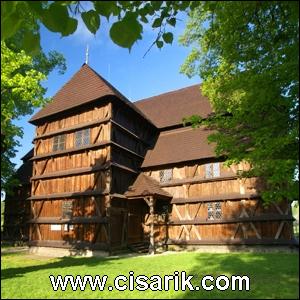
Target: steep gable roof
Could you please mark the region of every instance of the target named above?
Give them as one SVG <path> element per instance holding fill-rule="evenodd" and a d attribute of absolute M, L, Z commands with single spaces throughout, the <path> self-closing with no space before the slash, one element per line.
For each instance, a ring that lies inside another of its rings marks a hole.
<path fill-rule="evenodd" d="M 143 113 L 115 88 L 108 82 L 90 67 L 86 64 L 83 64 L 79 71 L 75 73 L 71 79 L 56 93 L 52 99 L 52 101 L 34 115 L 29 121 L 34 124 L 38 120 L 82 105 L 106 96 L 115 96 L 138 113 L 145 119 L 152 124 L 152 123 Z"/>
<path fill-rule="evenodd" d="M 182 162 L 215 157 L 214 148 L 214 144 L 208 144 L 207 138 L 213 131 L 202 128 L 192 129 L 194 128 L 189 127 L 161 132 L 153 149 L 148 150 L 142 165 L 143 168 L 155 166 Z"/>
<path fill-rule="evenodd" d="M 169 92 L 156 96 L 134 102 L 135 105 L 159 128 L 163 128 L 172 126 L 182 124 L 182 118 L 196 114 L 206 118 L 211 112 L 212 114 L 212 109 L 208 99 L 201 94 L 200 84 L 199 84 Z"/>
<path fill-rule="evenodd" d="M 172 196 L 167 192 L 160 188 L 159 183 L 154 179 L 142 173 L 140 173 L 136 179 L 132 186 L 129 187 L 127 192 L 125 192 L 125 196 L 130 198 L 131 197 L 146 196 L 153 195 L 157 195 L 172 198 Z"/>

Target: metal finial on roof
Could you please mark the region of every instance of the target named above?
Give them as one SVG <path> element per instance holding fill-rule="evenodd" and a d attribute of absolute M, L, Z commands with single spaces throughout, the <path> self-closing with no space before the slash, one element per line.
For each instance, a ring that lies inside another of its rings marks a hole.
<path fill-rule="evenodd" d="M 86 50 L 86 55 L 85 64 L 88 64 L 89 54 L 89 45 L 87 45 Z"/>

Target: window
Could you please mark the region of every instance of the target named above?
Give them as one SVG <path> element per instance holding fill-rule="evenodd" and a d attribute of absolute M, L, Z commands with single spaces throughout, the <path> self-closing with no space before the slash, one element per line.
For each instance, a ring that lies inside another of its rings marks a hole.
<path fill-rule="evenodd" d="M 73 225 L 69 224 L 65 224 L 64 227 L 64 231 L 68 231 L 67 232 L 74 230 L 74 229 Z"/>
<path fill-rule="evenodd" d="M 207 209 L 208 215 L 207 219 L 210 220 L 217 220 L 222 218 L 222 206 L 221 202 L 208 202 L 207 205 Z"/>
<path fill-rule="evenodd" d="M 62 135 L 54 136 L 53 141 L 53 151 L 55 151 L 64 150 L 65 148 L 65 134 Z"/>
<path fill-rule="evenodd" d="M 205 165 L 205 178 L 210 178 L 219 177 L 220 175 L 220 165 L 217 161 L 217 163 L 209 163 Z"/>
<path fill-rule="evenodd" d="M 167 182 L 171 180 L 173 176 L 173 169 L 164 169 L 166 170 L 161 170 L 159 174 L 160 176 L 160 182 Z"/>
<path fill-rule="evenodd" d="M 213 164 L 208 163 L 210 164 L 206 164 L 205 167 L 205 177 L 208 178 L 212 178 L 213 176 L 211 165 Z"/>
<path fill-rule="evenodd" d="M 61 225 L 59 224 L 51 224 L 50 226 L 50 230 L 53 231 L 61 231 Z"/>
<path fill-rule="evenodd" d="M 222 209 L 221 202 L 215 202 L 215 219 L 221 219 L 222 217 Z"/>
<path fill-rule="evenodd" d="M 89 128 L 75 132 L 75 147 L 78 147 L 90 144 L 90 128 Z"/>
<path fill-rule="evenodd" d="M 62 219 L 68 219 L 72 218 L 72 213 L 73 205 L 72 201 L 70 201 L 66 200 L 68 201 L 63 201 L 62 204 Z"/>
<path fill-rule="evenodd" d="M 214 220 L 214 215 L 213 204 L 215 203 L 207 203 L 208 219 L 209 220 Z"/>

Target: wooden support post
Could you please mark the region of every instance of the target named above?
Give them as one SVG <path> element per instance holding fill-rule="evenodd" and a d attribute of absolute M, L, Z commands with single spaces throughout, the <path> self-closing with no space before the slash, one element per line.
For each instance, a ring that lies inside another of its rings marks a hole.
<path fill-rule="evenodd" d="M 111 220 L 112 220 L 111 216 L 111 212 L 110 208 L 111 204 L 111 199 L 109 196 L 109 201 L 110 202 L 106 203 L 106 216 L 108 219 L 108 223 L 104 226 L 106 226 L 107 236 L 107 242 L 109 255 L 113 254 L 112 253 L 111 244 Z"/>
<path fill-rule="evenodd" d="M 149 198 L 150 215 L 151 219 L 150 228 L 150 239 L 149 254 L 154 255 L 155 253 L 155 248 L 154 231 L 154 198 L 155 197 L 151 196 Z"/>

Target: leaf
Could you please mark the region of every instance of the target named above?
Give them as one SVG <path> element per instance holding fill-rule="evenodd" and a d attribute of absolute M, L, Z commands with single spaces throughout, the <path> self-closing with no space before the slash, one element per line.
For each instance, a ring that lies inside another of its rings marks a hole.
<path fill-rule="evenodd" d="M 176 24 L 176 18 L 171 18 L 167 20 L 167 23 L 174 27 Z"/>
<path fill-rule="evenodd" d="M 121 21 L 115 22 L 112 26 L 110 30 L 110 36 L 113 42 L 122 47 L 126 48 L 131 49 L 132 45 L 139 39 L 141 39 L 142 27 L 142 26 L 135 18 L 131 17 L 127 17 L 125 16 Z"/>
<path fill-rule="evenodd" d="M 163 39 L 165 42 L 165 43 L 172 44 L 173 40 L 173 33 L 169 32 L 165 33 L 162 35 Z"/>
<path fill-rule="evenodd" d="M 152 6 L 155 10 L 159 10 L 161 7 L 163 3 L 163 1 L 151 1 Z"/>
<path fill-rule="evenodd" d="M 163 41 L 158 40 L 157 39 L 156 44 L 159 49 L 163 47 Z"/>
<path fill-rule="evenodd" d="M 115 16 L 119 14 L 119 8 L 116 3 L 115 1 L 94 1 L 94 7 L 97 12 L 101 15 L 107 18 L 108 21 L 111 14 Z"/>
<path fill-rule="evenodd" d="M 5 18 L 8 17 L 16 11 L 16 9 L 17 1 L 2 1 L 1 4 L 1 18 Z"/>
<path fill-rule="evenodd" d="M 141 15 L 141 17 L 140 17 L 142 22 L 144 23 L 148 23 L 148 20 L 145 16 Z"/>
<path fill-rule="evenodd" d="M 64 32 L 68 22 L 69 16 L 67 7 L 61 5 L 57 2 L 55 2 L 51 4 L 49 8 L 45 10 L 43 15 L 42 18 L 43 23 L 50 31 L 57 32 Z"/>
<path fill-rule="evenodd" d="M 23 42 L 22 44 L 24 49 L 26 53 L 32 56 L 38 53 L 40 49 L 40 35 L 41 34 L 37 33 L 36 34 L 30 31 L 27 31 L 24 35 Z"/>
<path fill-rule="evenodd" d="M 27 3 L 30 9 L 38 15 L 38 16 L 42 16 L 44 11 L 43 12 L 42 3 L 41 1 L 27 1 Z"/>
<path fill-rule="evenodd" d="M 64 29 L 62 33 L 62 36 L 67 36 L 75 32 L 77 28 L 78 22 L 78 20 L 73 18 L 69 18 L 67 22 L 67 24 Z"/>
<path fill-rule="evenodd" d="M 87 27 L 91 33 L 95 34 L 99 28 L 100 24 L 100 18 L 97 12 L 93 10 L 91 10 L 87 12 L 82 12 L 81 17 Z"/>
<path fill-rule="evenodd" d="M 162 23 L 162 19 L 160 18 L 156 18 L 153 23 L 152 26 L 154 28 L 160 27 Z"/>
<path fill-rule="evenodd" d="M 14 35 L 20 27 L 21 23 L 23 22 L 23 18 L 16 12 L 11 13 L 8 17 L 1 20 L 1 40 L 4 40 Z"/>
<path fill-rule="evenodd" d="M 21 4 L 16 1 L 2 1 L 1 4 L 1 40 L 4 40 L 14 35 L 20 27 L 24 19 L 19 13 L 16 6 Z"/>

